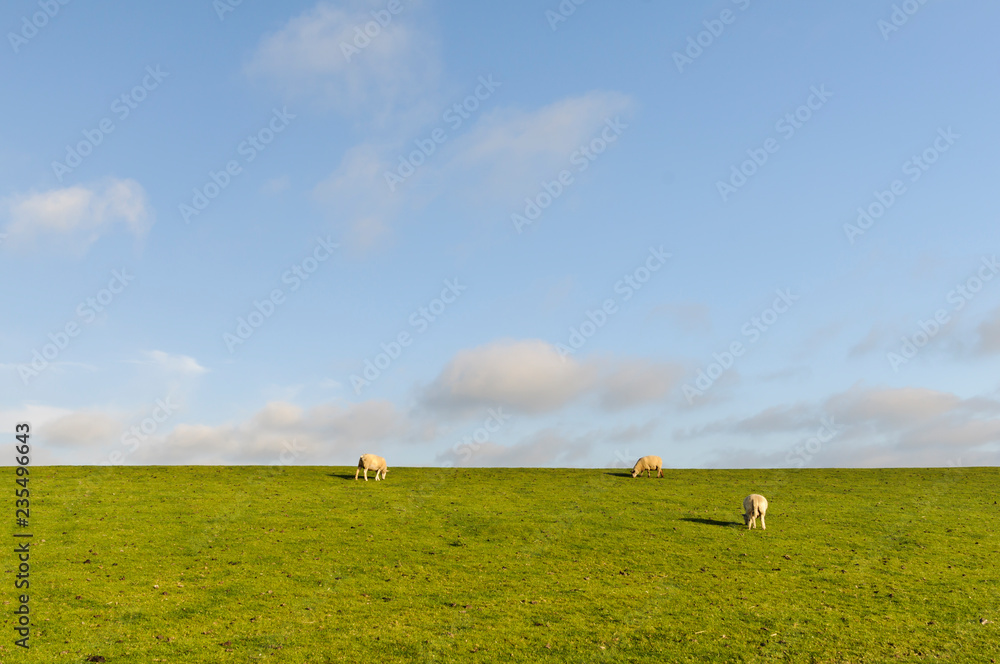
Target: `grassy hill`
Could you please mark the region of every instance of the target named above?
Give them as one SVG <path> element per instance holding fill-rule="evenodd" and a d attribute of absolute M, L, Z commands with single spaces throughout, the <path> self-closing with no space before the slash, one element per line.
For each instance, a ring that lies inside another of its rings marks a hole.
<path fill-rule="evenodd" d="M 39 467 L 31 469 L 31 606 L 35 629 L 29 654 L 13 645 L 13 554 L 4 557 L 2 662 L 83 662 L 96 655 L 110 662 L 607 662 L 640 661 L 846 662 L 925 661 L 986 662 L 1000 658 L 1000 469 L 787 470 L 667 471 L 664 479 L 631 479 L 624 470 L 390 468 L 387 482 L 354 482 L 354 469 L 319 467 Z M 767 531 L 744 529 L 740 502 L 751 491 L 768 497 Z"/>

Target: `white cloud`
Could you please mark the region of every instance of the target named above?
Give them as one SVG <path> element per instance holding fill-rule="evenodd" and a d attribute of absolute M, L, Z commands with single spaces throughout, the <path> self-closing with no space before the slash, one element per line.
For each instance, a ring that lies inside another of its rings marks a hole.
<path fill-rule="evenodd" d="M 153 214 L 149 208 L 145 192 L 135 180 L 111 179 L 99 185 L 87 186 L 80 185 L 59 189 L 15 195 L 4 201 L 9 221 L 6 230 L 11 244 L 20 244 L 43 240 L 83 253 L 101 236 L 110 232 L 118 225 L 122 225 L 137 238 L 143 238 L 153 223 Z"/>
<path fill-rule="evenodd" d="M 36 431 L 42 426 L 71 414 L 73 410 L 37 404 L 28 404 L 20 408 L 0 411 L 0 426 L 5 431 L 14 431 L 17 424 L 22 423 L 29 423 L 32 432 Z"/>
<path fill-rule="evenodd" d="M 586 397 L 594 397 L 601 408 L 612 411 L 658 402 L 665 402 L 684 374 L 683 368 L 677 364 L 629 358 L 589 358 L 578 360 L 573 356 L 563 357 L 553 345 L 541 340 L 502 340 L 457 353 L 429 386 L 420 392 L 420 401 L 432 410 L 462 414 L 495 406 L 502 406 L 521 413 L 537 414 L 556 411 Z"/>
<path fill-rule="evenodd" d="M 588 390 L 595 382 L 597 375 L 595 367 L 582 365 L 571 357 L 563 358 L 552 345 L 540 340 L 513 341 L 505 340 L 466 350 L 459 351 L 421 396 L 429 407 L 445 410 L 464 410 L 501 405 L 520 412 L 537 413 L 558 409 Z"/>
<path fill-rule="evenodd" d="M 75 446 L 108 445 L 115 441 L 124 426 L 117 418 L 105 413 L 97 411 L 75 411 L 41 425 L 38 429 L 39 435 L 45 438 L 50 444 L 60 446 Z"/>
<path fill-rule="evenodd" d="M 0 425 L 12 432 L 16 423 L 29 423 L 32 446 L 32 463 L 40 465 L 78 463 L 83 459 L 88 462 L 87 452 L 97 449 L 105 449 L 118 440 L 119 435 L 125 428 L 122 413 L 91 408 L 75 410 L 38 404 L 27 404 L 16 410 L 0 411 Z"/>
<path fill-rule="evenodd" d="M 6 423 L 10 432 L 18 422 L 31 422 L 34 445 L 33 462 L 43 464 L 94 464 L 106 462 L 113 454 L 128 464 L 282 464 L 353 465 L 360 454 L 399 441 L 420 440 L 420 425 L 387 401 L 369 401 L 356 404 L 325 404 L 307 409 L 286 401 L 270 401 L 244 421 L 213 425 L 178 421 L 179 417 L 170 413 L 150 430 L 146 425 L 162 414 L 161 409 L 145 409 L 131 415 L 105 409 L 91 408 L 75 410 L 34 405 L 11 411 L 0 411 L 0 423 Z"/>
<path fill-rule="evenodd" d="M 383 11 L 386 4 L 356 0 L 345 3 L 322 2 L 290 20 L 279 30 L 262 38 L 246 70 L 251 77 L 265 80 L 289 97 L 312 100 L 347 113 L 383 116 L 398 109 L 418 105 L 428 89 L 436 88 L 440 67 L 437 43 L 425 32 L 414 24 L 419 3 L 411 0 L 402 3 L 403 9 L 386 21 L 386 14 L 381 14 L 383 26 L 370 13 Z M 374 34 L 363 48 L 357 48 L 355 40 L 365 43 L 356 31 L 365 29 Z"/>
<path fill-rule="evenodd" d="M 141 447 L 135 456 L 135 463 L 197 464 L 206 463 L 238 464 L 242 463 L 261 464 L 285 463 L 350 465 L 356 463 L 356 457 L 373 445 L 407 436 L 412 423 L 389 402 L 371 401 L 342 406 L 325 404 L 307 410 L 289 402 L 269 402 L 256 414 L 242 423 L 217 425 L 179 424 L 170 432 Z"/>

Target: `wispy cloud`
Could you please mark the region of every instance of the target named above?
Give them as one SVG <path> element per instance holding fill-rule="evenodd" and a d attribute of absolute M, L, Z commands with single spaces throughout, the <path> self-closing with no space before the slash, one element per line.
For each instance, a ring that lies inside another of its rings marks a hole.
<path fill-rule="evenodd" d="M 788 453 L 816 431 L 825 417 L 836 431 L 836 437 L 817 451 L 809 465 L 834 467 L 909 466 L 947 466 L 961 459 L 966 463 L 996 463 L 1000 458 L 1000 400 L 981 396 L 964 398 L 952 393 L 916 387 L 893 388 L 864 386 L 860 383 L 818 402 L 772 407 L 748 417 L 730 417 L 708 423 L 694 430 L 674 431 L 674 440 L 681 440 L 716 435 L 728 435 L 761 444 L 741 444 L 739 448 L 721 451 L 711 465 L 735 467 L 786 466 Z"/>
<path fill-rule="evenodd" d="M 976 331 L 978 335 L 976 350 L 979 354 L 995 354 L 1000 352 L 1000 306 L 991 312 L 977 327 Z"/>
<path fill-rule="evenodd" d="M 577 173 L 583 162 L 571 163 L 575 154 L 599 133 L 607 120 L 630 113 L 635 105 L 631 97 L 615 92 L 595 91 L 576 97 L 563 99 L 533 111 L 506 108 L 483 114 L 468 131 L 446 141 L 407 180 L 390 191 L 385 174 L 395 173 L 402 152 L 410 153 L 414 147 L 392 142 L 360 144 L 347 151 L 337 169 L 315 187 L 315 196 L 348 231 L 355 239 L 355 245 L 370 246 L 391 236 L 393 225 L 403 212 L 423 207 L 446 195 L 477 211 L 488 205 L 492 209 L 515 206 L 526 196 L 535 194 L 542 182 L 552 180 L 564 169 Z"/>
<path fill-rule="evenodd" d="M 289 189 L 291 185 L 291 181 L 290 176 L 284 175 L 268 180 L 262 187 L 263 193 L 270 195 L 277 195 Z"/>
<path fill-rule="evenodd" d="M 600 403 L 607 410 L 614 411 L 648 403 L 664 402 L 685 375 L 684 367 L 680 364 L 631 359 L 609 363 L 601 379 L 600 394 Z"/>
<path fill-rule="evenodd" d="M 650 315 L 655 316 L 666 315 L 672 323 L 686 333 L 695 334 L 705 334 L 711 331 L 711 322 L 710 309 L 706 304 L 691 302 L 659 305 L 653 308 Z"/>
<path fill-rule="evenodd" d="M 246 68 L 247 75 L 267 82 L 289 98 L 309 100 L 355 117 L 383 118 L 402 109 L 423 104 L 423 93 L 436 87 L 440 72 L 440 57 L 438 44 L 416 21 L 419 3 L 411 0 L 401 3 L 402 10 L 394 14 L 387 12 L 384 3 L 356 0 L 343 3 L 320 2 L 310 9 L 292 18 L 280 29 L 263 37 Z"/>
<path fill-rule="evenodd" d="M 957 395 L 924 388 L 866 388 L 859 384 L 844 392 L 830 397 L 825 404 L 825 409 L 837 417 L 841 423 L 857 426 L 870 425 L 881 431 L 888 431 L 904 429 L 919 423 L 926 422 L 954 410 L 962 401 Z"/>
<path fill-rule="evenodd" d="M 850 358 L 860 357 L 881 348 L 888 333 L 884 326 L 875 323 L 864 338 L 850 348 L 849 355 Z"/>
<path fill-rule="evenodd" d="M 472 194 L 477 200 L 487 195 L 490 199 L 505 203 L 519 200 L 534 191 L 543 179 L 552 180 L 561 168 L 576 171 L 576 166 L 570 163 L 573 154 L 592 140 L 607 120 L 623 115 L 628 116 L 636 105 L 632 98 L 619 92 L 598 90 L 574 97 L 559 100 L 533 111 L 505 108 L 488 113 L 455 143 L 453 156 L 448 166 L 450 176 L 464 176 L 472 178 L 476 185 Z"/>
<path fill-rule="evenodd" d="M 369 249 L 388 237 L 390 224 L 402 210 L 406 199 L 389 194 L 383 173 L 392 168 L 373 145 L 363 144 L 349 149 L 344 155 L 337 169 L 315 188 L 315 196 L 332 211 L 338 222 L 346 231 L 343 241 L 350 246 L 360 249 Z"/>
<path fill-rule="evenodd" d="M 10 245 L 29 244 L 41 241 L 48 245 L 82 254 L 101 236 L 110 232 L 117 226 L 122 226 L 137 238 L 143 238 L 152 225 L 154 217 L 148 203 L 145 191 L 138 182 L 128 179 L 112 179 L 90 186 L 79 185 L 58 189 L 14 195 L 6 199 L 3 204 L 8 220 L 6 231 Z"/>
<path fill-rule="evenodd" d="M 170 354 L 163 351 L 155 350 L 144 352 L 145 360 L 139 361 L 135 363 L 150 365 L 170 374 L 189 375 L 199 375 L 207 372 L 209 370 L 202 366 L 192 357 L 180 354 Z"/>

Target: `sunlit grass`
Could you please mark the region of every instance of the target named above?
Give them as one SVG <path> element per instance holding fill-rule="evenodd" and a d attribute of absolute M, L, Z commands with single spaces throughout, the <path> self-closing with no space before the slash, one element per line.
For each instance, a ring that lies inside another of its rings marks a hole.
<path fill-rule="evenodd" d="M 98 655 L 110 662 L 310 662 L 627 661 L 866 662 L 943 660 L 981 662 L 1000 657 L 1000 539 L 997 535 L 1000 474 L 997 469 L 736 471 L 667 471 L 664 479 L 631 479 L 626 470 L 436 469 L 392 467 L 387 482 L 353 481 L 354 468 L 178 467 L 114 468 L 32 468 L 32 650 L 15 649 L 11 613 L 5 610 L 0 662 L 81 662 Z M 744 529 L 740 502 L 751 491 L 768 497 L 767 531 Z M 15 597 L 11 571 L 2 598 L 8 610 Z"/>

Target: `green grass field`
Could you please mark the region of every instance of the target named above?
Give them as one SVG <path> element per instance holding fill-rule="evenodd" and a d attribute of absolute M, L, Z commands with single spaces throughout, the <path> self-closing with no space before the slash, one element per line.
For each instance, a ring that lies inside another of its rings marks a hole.
<path fill-rule="evenodd" d="M 918 661 L 989 662 L 1000 657 L 1000 468 L 865 470 L 666 471 L 665 479 L 631 479 L 625 470 L 390 468 L 387 482 L 353 481 L 354 469 L 318 467 L 39 467 L 31 469 L 31 605 L 34 627 L 30 652 L 14 646 L 14 554 L 4 556 L 2 662 L 84 662 L 97 655 L 107 662 L 619 662 L 855 662 Z M 751 491 L 768 497 L 767 531 L 744 529 L 740 502 Z"/>

